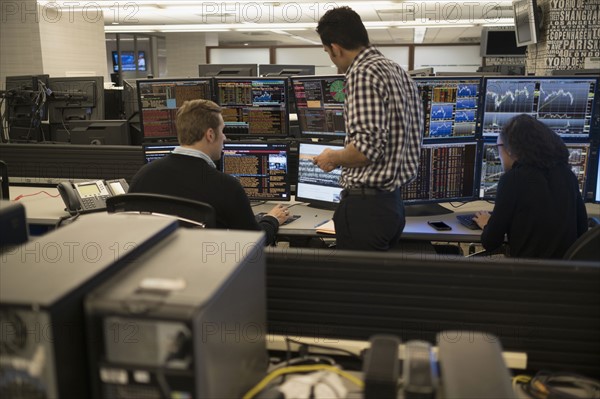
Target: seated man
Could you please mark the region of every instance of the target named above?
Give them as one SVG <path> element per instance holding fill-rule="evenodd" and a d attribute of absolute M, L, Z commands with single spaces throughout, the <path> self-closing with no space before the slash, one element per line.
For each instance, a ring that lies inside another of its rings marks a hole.
<path fill-rule="evenodd" d="M 235 178 L 217 170 L 213 161 L 220 159 L 226 137 L 223 132 L 224 123 L 220 107 L 212 101 L 204 100 L 192 100 L 184 103 L 177 113 L 176 120 L 178 138 L 180 146 L 175 148 L 173 153 L 143 166 L 135 175 L 130 185 L 129 192 L 164 194 L 204 202 L 213 206 L 216 212 L 217 226 L 221 228 L 245 230 L 262 230 L 266 232 L 268 245 L 274 243 L 279 226 L 290 217 L 289 209 L 283 205 L 277 205 L 257 223 L 251 208 L 249 200 L 240 182 Z"/>

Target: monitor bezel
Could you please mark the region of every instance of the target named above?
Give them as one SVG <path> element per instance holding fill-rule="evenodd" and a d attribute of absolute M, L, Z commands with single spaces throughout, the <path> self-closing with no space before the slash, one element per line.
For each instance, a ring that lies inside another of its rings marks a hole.
<path fill-rule="evenodd" d="M 282 81 L 284 85 L 284 89 L 282 92 L 285 97 L 283 125 L 283 131 L 279 134 L 261 134 L 251 133 L 245 134 L 229 133 L 225 132 L 225 135 L 229 138 L 235 138 L 236 140 L 255 139 L 281 139 L 288 138 L 290 133 L 290 118 L 289 105 L 290 101 L 289 96 L 289 88 L 290 82 L 288 77 L 263 77 L 259 76 L 245 77 L 230 76 L 232 77 L 214 77 L 213 80 L 214 84 L 213 89 L 214 100 L 222 109 L 226 107 L 219 103 L 219 82 L 226 81 L 278 81 Z"/>
<path fill-rule="evenodd" d="M 175 127 L 175 135 L 159 136 L 154 136 L 146 137 L 144 126 L 144 109 L 142 106 L 142 98 L 141 86 L 147 83 L 154 84 L 158 83 L 181 82 L 194 82 L 203 81 L 209 83 L 210 91 L 210 98 L 206 100 L 214 101 L 215 90 L 214 89 L 214 82 L 213 78 L 195 77 L 197 78 L 173 78 L 151 79 L 137 79 L 135 82 L 137 90 L 137 99 L 138 109 L 140 128 L 142 136 L 142 140 L 145 142 L 150 142 L 158 140 L 171 140 L 173 141 L 178 140 L 177 132 Z"/>
<path fill-rule="evenodd" d="M 513 0 L 513 13 L 515 37 L 516 44 L 518 47 L 527 46 L 538 42 L 540 19 L 540 12 L 538 8 L 536 0 Z M 529 33 L 530 39 L 521 39 L 520 33 L 526 32 Z M 527 19 L 527 23 L 525 24 L 520 23 L 519 20 L 525 18 Z"/>

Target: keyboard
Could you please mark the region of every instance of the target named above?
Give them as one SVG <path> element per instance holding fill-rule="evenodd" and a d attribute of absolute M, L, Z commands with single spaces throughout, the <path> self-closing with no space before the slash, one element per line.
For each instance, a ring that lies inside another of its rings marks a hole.
<path fill-rule="evenodd" d="M 298 219 L 302 215 L 292 215 L 289 219 L 285 221 L 282 225 L 286 225 Z M 258 221 L 268 213 L 266 212 L 261 212 L 255 215 L 257 221 Z"/>
<path fill-rule="evenodd" d="M 474 214 L 464 214 L 462 215 L 456 215 L 457 220 L 464 226 L 472 230 L 476 230 L 480 229 L 478 225 L 471 219 L 476 215 Z"/>

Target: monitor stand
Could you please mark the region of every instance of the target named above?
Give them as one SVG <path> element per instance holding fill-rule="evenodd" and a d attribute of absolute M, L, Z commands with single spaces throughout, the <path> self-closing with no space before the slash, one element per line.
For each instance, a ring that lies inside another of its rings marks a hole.
<path fill-rule="evenodd" d="M 441 215 L 453 213 L 453 211 L 444 207 L 436 203 L 431 204 L 413 204 L 415 205 L 407 204 L 405 206 L 405 217 L 431 216 Z"/>

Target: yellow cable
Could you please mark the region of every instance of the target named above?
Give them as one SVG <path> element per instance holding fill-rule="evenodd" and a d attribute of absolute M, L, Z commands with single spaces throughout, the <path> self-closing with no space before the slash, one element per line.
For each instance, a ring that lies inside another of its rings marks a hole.
<path fill-rule="evenodd" d="M 252 398 L 261 391 L 274 379 L 282 375 L 292 373 L 325 370 L 333 372 L 347 379 L 362 389 L 364 385 L 363 381 L 356 377 L 334 366 L 328 365 L 307 365 L 305 366 L 295 366 L 285 367 L 275 370 L 269 374 L 254 387 L 243 396 L 243 399 L 250 399 Z"/>

